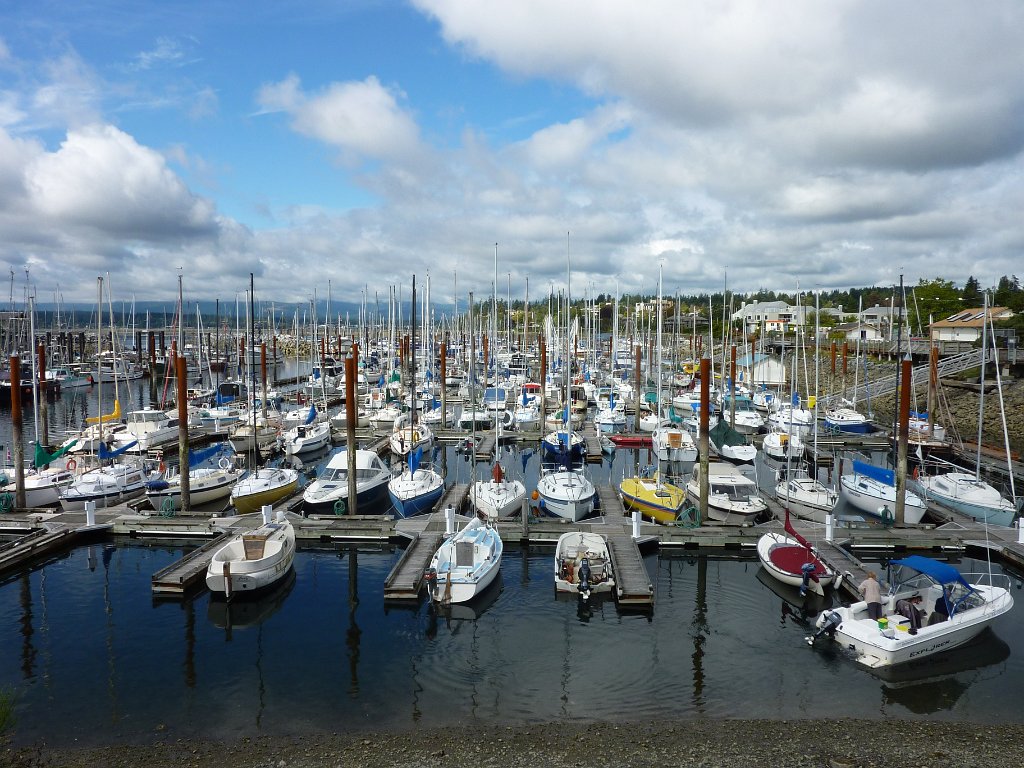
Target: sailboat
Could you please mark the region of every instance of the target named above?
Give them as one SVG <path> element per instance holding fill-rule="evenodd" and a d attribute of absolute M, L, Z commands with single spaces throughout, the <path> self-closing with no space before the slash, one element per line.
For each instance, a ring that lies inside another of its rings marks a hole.
<path fill-rule="evenodd" d="M 443 542 L 432 558 L 425 575 L 425 581 L 430 599 L 435 602 L 443 604 L 468 602 L 481 593 L 491 584 L 499 573 L 504 544 L 495 526 L 475 515 L 465 526 Z"/>
<path fill-rule="evenodd" d="M 422 465 L 423 447 L 418 447 L 408 454 L 406 469 L 388 481 L 388 492 L 396 513 L 401 517 L 409 517 L 429 511 L 440 499 L 444 490 L 444 478 L 430 466 Z"/>
<path fill-rule="evenodd" d="M 571 305 L 571 270 L 569 263 L 568 238 L 567 234 L 566 347 L 566 369 L 564 373 L 565 394 L 566 430 L 564 440 L 559 440 L 567 449 L 558 454 L 558 461 L 553 467 L 542 467 L 542 473 L 536 488 L 540 509 L 556 517 L 576 522 L 592 513 L 596 502 L 596 490 L 592 482 L 581 469 L 575 468 L 573 459 L 583 454 L 575 448 L 574 437 L 579 438 L 573 431 L 569 412 L 573 340 L 575 336 L 575 320 L 571 331 L 568 320 L 568 309 Z"/>
<path fill-rule="evenodd" d="M 231 492 L 230 498 L 231 504 L 239 514 L 251 513 L 259 510 L 264 506 L 271 505 L 292 495 L 298 488 L 298 470 L 282 467 L 265 467 L 251 470 L 236 483 Z M 258 429 L 256 418 L 256 378 L 253 345 L 250 344 L 250 370 L 252 397 L 249 423 L 255 434 Z M 253 274 L 250 272 L 249 313 L 250 339 L 254 320 L 254 297 Z M 258 446 L 255 440 L 250 449 L 250 461 L 254 463 L 258 460 Z"/>
<path fill-rule="evenodd" d="M 760 561 L 767 572 L 781 582 L 801 589 L 801 594 L 811 591 L 822 596 L 826 588 L 832 585 L 836 575 L 818 556 L 811 544 L 792 527 L 787 507 L 784 523 L 785 534 L 770 531 L 758 539 L 757 550 Z"/>
<path fill-rule="evenodd" d="M 671 523 L 677 520 L 686 502 L 685 490 L 662 480 L 660 468 L 648 477 L 637 475 L 620 481 L 619 490 L 624 504 L 627 508 L 639 510 L 645 517 L 661 523 Z M 692 438 L 686 433 L 689 440 L 685 455 L 682 446 L 682 428 L 674 428 L 670 423 L 656 428 L 652 435 L 652 443 L 659 461 L 666 460 L 672 455 L 671 450 L 677 449 L 691 461 L 696 459 L 696 451 Z M 661 404 L 662 340 L 662 316 L 661 311 L 662 289 L 662 272 L 659 266 L 658 301 L 658 314 L 656 335 L 657 355 L 656 394 L 655 412 L 660 411 Z M 694 454 L 689 456 L 689 449 L 692 445 Z M 677 437 L 672 431 L 680 433 Z"/>
<path fill-rule="evenodd" d="M 492 468 L 490 480 L 474 480 L 470 492 L 470 500 L 477 513 L 491 520 L 510 517 L 522 511 L 523 501 L 526 495 L 525 485 L 520 479 L 509 478 L 497 460 Z M 495 418 L 494 425 L 495 446 L 501 437 L 501 422 Z M 497 339 L 496 311 L 492 311 L 492 337 Z M 495 278 L 497 275 L 497 247 L 495 247 Z M 496 292 L 493 299 L 496 308 Z"/>
<path fill-rule="evenodd" d="M 926 500 L 968 516 L 975 520 L 1002 526 L 1012 526 L 1020 513 L 1019 503 L 1005 497 L 994 487 L 981 477 L 981 451 L 984 410 L 985 370 L 983 365 L 979 401 L 977 448 L 974 472 L 969 472 L 951 463 L 936 461 L 932 466 L 938 471 L 932 471 L 927 463 L 922 463 L 921 469 L 916 470 L 907 484 Z M 983 350 L 987 348 L 989 324 L 991 320 L 988 316 L 988 296 L 986 292 L 984 310 L 986 318 L 983 328 Z M 1011 495 L 1015 496 L 1014 476 L 1011 466 L 1009 473 Z M 998 389 L 1001 395 L 1001 384 L 998 358 L 995 365 Z M 1005 409 L 1002 411 L 1003 429 L 1006 437 Z"/>
<path fill-rule="evenodd" d="M 93 503 L 99 509 L 130 500 L 144 494 L 147 477 L 141 462 L 121 459 L 121 455 L 134 446 L 133 442 L 111 450 L 103 442 L 99 442 L 96 454 L 98 466 L 83 472 L 69 485 L 61 490 L 60 501 L 62 509 L 67 512 L 84 510 L 86 503 Z M 97 340 L 102 339 L 103 303 L 103 277 L 98 277 Z M 97 419 L 97 434 L 102 435 L 105 416 L 102 412 L 103 379 L 97 381 L 97 398 L 100 405 L 100 413 Z M 119 412 L 119 404 L 115 394 L 115 412 Z M 111 340 L 116 337 L 111 327 Z"/>
<path fill-rule="evenodd" d="M 230 496 L 231 491 L 243 472 L 226 456 L 221 456 L 214 467 L 198 465 L 218 454 L 223 448 L 219 445 L 215 445 L 201 451 L 189 453 L 189 493 L 190 503 L 196 506 L 210 504 Z M 182 475 L 178 471 L 146 482 L 146 498 L 154 510 L 167 511 L 175 511 L 181 508 Z"/>

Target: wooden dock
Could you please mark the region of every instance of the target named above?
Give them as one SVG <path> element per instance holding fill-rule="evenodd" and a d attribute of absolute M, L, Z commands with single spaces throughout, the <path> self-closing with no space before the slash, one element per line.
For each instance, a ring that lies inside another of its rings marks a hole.
<path fill-rule="evenodd" d="M 204 544 L 155 574 L 151 578 L 152 592 L 160 594 L 182 594 L 205 581 L 205 573 L 216 551 L 228 541 L 235 534 L 229 531 Z"/>
<path fill-rule="evenodd" d="M 585 459 L 587 463 L 600 463 L 602 460 L 602 451 L 599 437 L 592 424 L 588 424 L 580 433 L 584 439 L 585 445 Z"/>
<path fill-rule="evenodd" d="M 497 439 L 493 432 L 484 435 L 478 439 L 474 447 L 474 457 L 475 461 L 490 461 L 493 459 L 497 442 Z"/>
<path fill-rule="evenodd" d="M 24 566 L 40 558 L 70 547 L 77 538 L 75 527 L 67 524 L 51 524 L 53 528 L 40 528 L 0 546 L 0 573 L 4 573 Z"/>
<path fill-rule="evenodd" d="M 423 583 L 424 574 L 443 538 L 443 533 L 434 531 L 425 531 L 415 534 L 411 542 L 384 581 L 384 600 L 414 600 L 418 599 Z"/>
<path fill-rule="evenodd" d="M 626 607 L 645 609 L 653 607 L 654 601 L 654 589 L 643 563 L 637 543 L 625 529 L 604 531 L 608 542 L 615 582 L 616 599 L 619 605 Z"/>
<path fill-rule="evenodd" d="M 452 505 L 457 512 L 461 512 L 465 508 L 470 489 L 470 484 L 466 483 L 458 483 L 452 485 L 445 490 L 445 492 L 434 508 L 436 510 L 443 510 Z"/>

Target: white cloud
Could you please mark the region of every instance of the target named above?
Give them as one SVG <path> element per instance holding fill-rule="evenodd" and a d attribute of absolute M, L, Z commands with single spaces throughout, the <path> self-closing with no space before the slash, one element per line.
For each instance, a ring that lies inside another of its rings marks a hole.
<path fill-rule="evenodd" d="M 84 227 L 111 235 L 145 240 L 160 239 L 172 233 L 180 236 L 212 231 L 214 225 L 212 204 L 194 196 L 166 165 L 160 154 L 137 143 L 132 137 L 109 125 L 94 125 L 71 131 L 56 152 L 38 156 L 26 169 L 27 184 L 34 206 L 54 224 L 72 227 Z"/>
<path fill-rule="evenodd" d="M 373 75 L 362 81 L 334 82 L 314 95 L 303 93 L 298 76 L 292 75 L 280 82 L 264 85 L 256 96 L 261 109 L 268 112 L 283 111 L 291 116 L 293 129 L 302 134 L 317 139 L 359 159 L 398 159 L 414 157 L 421 148 L 418 127 L 411 115 L 400 107 L 398 100 L 402 95 L 386 88 Z"/>

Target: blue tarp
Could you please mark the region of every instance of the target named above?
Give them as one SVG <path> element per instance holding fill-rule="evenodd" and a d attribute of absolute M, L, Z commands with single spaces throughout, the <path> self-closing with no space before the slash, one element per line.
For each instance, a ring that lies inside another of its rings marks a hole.
<path fill-rule="evenodd" d="M 420 465 L 423 453 L 423 446 L 418 447 L 409 454 L 408 467 L 411 475 L 416 472 Z"/>
<path fill-rule="evenodd" d="M 107 447 L 106 444 L 101 442 L 99 446 L 98 455 L 101 460 L 107 460 L 115 458 L 126 452 L 131 448 L 137 445 L 138 441 L 136 440 L 114 451 L 110 451 Z"/>
<path fill-rule="evenodd" d="M 906 567 L 930 577 L 941 584 L 959 583 L 970 589 L 970 585 L 954 566 L 919 555 L 911 555 L 903 559 L 891 561 L 891 565 L 896 565 Z"/>
<path fill-rule="evenodd" d="M 880 482 L 891 486 L 895 486 L 895 478 L 893 470 L 875 466 L 871 464 L 857 460 L 853 460 L 853 466 L 855 473 L 861 474 Z"/>
<path fill-rule="evenodd" d="M 315 404 L 311 404 L 309 411 L 304 421 L 304 425 L 308 425 L 314 422 L 316 418 L 317 410 L 316 412 Z"/>

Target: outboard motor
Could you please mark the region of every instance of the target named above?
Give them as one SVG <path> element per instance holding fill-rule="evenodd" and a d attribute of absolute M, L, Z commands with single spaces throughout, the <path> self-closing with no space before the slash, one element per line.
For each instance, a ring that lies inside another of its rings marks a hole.
<path fill-rule="evenodd" d="M 830 639 L 834 640 L 836 631 L 840 626 L 842 622 L 841 616 L 835 611 L 827 611 L 822 614 L 817 623 L 818 629 L 813 635 L 806 638 L 809 645 L 813 645 L 815 640 L 824 635 L 828 635 Z"/>
<path fill-rule="evenodd" d="M 810 581 L 818 582 L 818 578 L 815 574 L 816 565 L 812 562 L 808 562 L 801 566 L 802 581 L 800 589 L 800 595 L 805 596 L 809 586 Z"/>
<path fill-rule="evenodd" d="M 585 556 L 581 561 L 577 576 L 578 578 L 578 589 L 584 600 L 589 598 L 591 591 L 591 586 L 590 582 L 591 572 L 589 561 Z"/>

